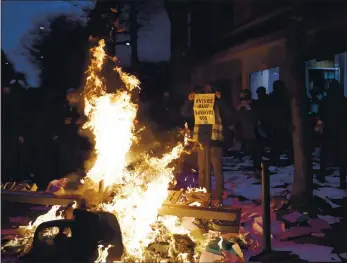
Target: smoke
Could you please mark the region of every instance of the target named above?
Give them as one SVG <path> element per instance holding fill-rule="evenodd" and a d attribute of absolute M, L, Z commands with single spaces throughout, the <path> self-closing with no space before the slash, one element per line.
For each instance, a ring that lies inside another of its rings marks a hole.
<path fill-rule="evenodd" d="M 36 2 L 32 1 L 7 1 L 2 4 L 2 20 L 3 24 L 2 31 L 2 47 L 10 60 L 12 61 L 16 71 L 24 73 L 26 75 L 29 86 L 36 87 L 40 86 L 40 77 L 41 69 L 29 60 L 23 43 L 30 44 L 35 36 L 34 32 L 49 33 L 49 20 L 53 17 L 65 15 L 72 19 L 86 23 L 87 21 L 87 13 L 83 10 L 93 8 L 94 4 L 92 1 L 83 1 L 84 9 L 80 6 L 76 6 L 64 1 L 40 1 Z"/>

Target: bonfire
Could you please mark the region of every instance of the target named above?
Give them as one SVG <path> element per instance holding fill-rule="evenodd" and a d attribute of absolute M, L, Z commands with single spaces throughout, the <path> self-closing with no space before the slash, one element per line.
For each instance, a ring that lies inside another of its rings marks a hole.
<path fill-rule="evenodd" d="M 120 88 L 114 93 L 108 93 L 101 73 L 104 64 L 108 57 L 104 51 L 105 43 L 102 39 L 95 48 L 91 49 L 92 56 L 89 68 L 88 67 L 85 86 L 83 90 L 84 110 L 87 120 L 83 128 L 92 132 L 95 152 L 95 157 L 84 181 L 88 187 L 96 191 L 101 181 L 109 197 L 112 193 L 113 198 L 107 202 L 100 202 L 90 210 L 95 211 L 106 211 L 115 215 L 120 225 L 125 251 L 122 258 L 123 262 L 196 262 L 202 250 L 209 240 L 210 232 L 204 239 L 196 240 L 187 229 L 183 227 L 179 219 L 173 216 L 159 216 L 158 212 L 168 195 L 168 188 L 174 181 L 173 168 L 169 166 L 171 162 L 179 157 L 184 148 L 184 143 L 179 143 L 160 158 L 150 156 L 144 153 L 136 153 L 131 151 L 132 145 L 138 143 L 135 125 L 138 107 L 134 102 L 133 93 L 139 89 L 140 83 L 137 78 L 124 72 L 118 66 L 114 69 L 119 75 L 124 87 Z M 57 207 L 53 207 L 46 215 L 42 216 L 25 228 L 26 232 L 24 246 L 29 247 L 36 227 L 42 222 L 61 218 L 60 214 L 56 216 Z M 107 262 L 108 251 L 115 244 L 99 245 L 99 255 L 95 262 Z M 128 168 L 131 158 L 135 153 L 140 161 L 136 167 Z M 16 239 L 5 246 L 23 245 L 23 241 Z"/>

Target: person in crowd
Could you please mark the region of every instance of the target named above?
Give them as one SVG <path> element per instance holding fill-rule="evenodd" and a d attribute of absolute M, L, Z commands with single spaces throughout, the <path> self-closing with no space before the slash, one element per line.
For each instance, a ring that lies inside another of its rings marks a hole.
<path fill-rule="evenodd" d="M 257 100 L 255 100 L 259 103 L 264 103 L 268 98 L 268 94 L 265 92 L 267 92 L 265 87 L 263 86 L 261 86 L 257 88 L 256 92 L 257 96 Z"/>
<path fill-rule="evenodd" d="M 53 169 L 52 160 L 53 156 L 51 154 L 52 146 L 50 142 L 52 141 L 52 136 L 50 132 L 49 122 L 54 118 L 49 111 L 46 111 L 46 98 L 45 90 L 40 88 L 30 88 L 27 93 L 25 106 L 26 112 L 26 116 L 24 124 L 25 126 L 25 142 L 22 148 L 23 152 L 23 161 L 25 164 L 26 173 L 35 181 L 39 189 L 45 189 L 52 178 Z"/>
<path fill-rule="evenodd" d="M 267 93 L 266 92 L 266 88 L 262 86 L 258 88 L 257 88 L 256 92 L 258 98 L 254 101 L 252 103 L 252 107 L 255 112 L 256 110 L 258 121 L 260 121 L 262 126 L 266 131 L 270 131 L 270 116 L 271 114 L 269 104 L 269 97 Z"/>
<path fill-rule="evenodd" d="M 64 177 L 63 178 L 54 180 L 49 183 L 45 191 L 51 193 L 55 193 L 61 191 L 59 192 L 64 193 L 64 189 L 66 186 L 68 182 L 68 179 Z"/>
<path fill-rule="evenodd" d="M 60 178 L 65 176 L 70 173 L 74 172 L 83 165 L 80 160 L 81 156 L 80 151 L 81 142 L 79 132 L 80 127 L 83 123 L 81 116 L 78 110 L 79 96 L 78 92 L 73 89 L 69 89 L 66 94 L 66 102 L 65 102 L 61 118 L 61 127 L 59 137 L 60 148 L 59 159 L 60 166 L 59 176 Z"/>
<path fill-rule="evenodd" d="M 181 126 L 183 126 L 183 121 L 180 116 L 177 112 L 176 107 L 177 109 L 177 103 L 175 98 L 168 92 L 164 92 L 162 98 L 162 99 L 158 105 L 156 114 L 155 114 L 161 130 L 165 132 L 175 129 Z"/>
<path fill-rule="evenodd" d="M 240 103 L 237 107 L 237 112 L 235 120 L 235 125 L 237 129 L 238 140 L 240 140 L 246 149 L 251 155 L 253 163 L 253 167 L 256 177 L 261 177 L 261 163 L 264 145 L 264 140 L 267 135 L 263 130 L 261 126 L 261 122 L 258 116 L 258 112 L 255 110 L 253 108 L 251 97 L 251 92 L 247 89 L 241 91 L 240 96 Z"/>
<path fill-rule="evenodd" d="M 323 78 L 319 77 L 319 78 L 316 77 L 315 81 L 311 81 L 309 84 L 308 96 L 310 108 L 309 107 L 309 112 L 312 114 L 316 114 L 318 111 L 319 105 L 323 97 L 326 96 L 326 92 L 328 83 L 328 81 Z"/>
<path fill-rule="evenodd" d="M 49 171 L 50 176 L 50 180 L 53 179 L 58 178 L 59 164 L 58 159 L 59 161 L 59 142 L 58 138 L 60 126 L 59 123 L 59 112 L 60 106 L 62 102 L 62 92 L 52 89 L 45 89 L 44 94 L 44 108 L 46 119 L 45 117 L 46 123 L 45 122 L 46 129 L 46 133 L 45 137 L 46 145 L 46 153 L 48 157 L 46 166 Z"/>
<path fill-rule="evenodd" d="M 285 151 L 287 151 L 289 160 L 293 161 L 293 148 L 291 132 L 291 117 L 290 104 L 289 99 L 286 93 L 286 88 L 284 82 L 280 80 L 278 80 L 273 83 L 273 92 L 269 96 L 270 114 L 271 126 L 271 130 L 272 134 L 270 143 L 271 145 L 271 149 L 272 161 L 275 165 L 279 165 L 280 161 L 280 155 Z"/>
<path fill-rule="evenodd" d="M 332 80 L 329 86 L 326 97 L 324 97 L 319 107 L 319 115 L 320 119 L 317 124 L 317 128 L 321 133 L 321 148 L 320 169 L 320 173 L 318 179 L 323 182 L 325 181 L 326 170 L 329 156 L 335 157 L 335 164 L 338 164 L 340 173 L 340 188 L 346 188 L 346 182 L 347 148 L 347 126 L 346 122 L 347 118 L 347 103 L 343 93 L 343 90 L 338 81 Z"/>
<path fill-rule="evenodd" d="M 1 118 L 2 128 L 2 140 L 1 144 L 2 156 L 2 178 L 9 180 L 21 180 L 24 171 L 20 162 L 18 165 L 20 147 L 24 142 L 24 119 L 25 117 L 22 105 L 23 105 L 23 98 L 25 91 L 18 81 L 13 82 L 2 88 Z"/>
<path fill-rule="evenodd" d="M 221 93 L 210 84 L 206 84 L 201 92 L 202 93 L 215 93 L 215 99 L 214 109 L 215 117 L 215 124 L 198 124 L 194 123 L 194 126 L 192 140 L 197 146 L 198 158 L 199 180 L 199 187 L 204 187 L 209 192 L 211 192 L 211 187 L 210 168 L 211 162 L 213 169 L 216 179 L 216 201 L 214 205 L 218 206 L 222 205 L 223 200 L 224 180 L 222 165 L 223 149 L 223 142 L 224 138 L 223 133 L 223 127 L 228 127 L 227 123 L 230 119 L 229 116 L 229 111 L 221 98 Z M 181 108 L 181 115 L 186 118 L 193 117 L 194 115 L 194 100 L 196 93 L 193 92 L 189 94 L 188 99 Z"/>
<path fill-rule="evenodd" d="M 168 92 L 164 92 L 161 99 L 154 107 L 153 110 L 154 110 L 153 115 L 156 121 L 156 127 L 153 127 L 152 130 L 155 135 L 158 147 L 156 150 L 157 153 L 164 151 L 165 153 L 168 147 L 174 147 L 177 141 L 177 130 L 184 128 L 184 122 L 181 117 L 179 112 L 177 110 L 178 104 L 175 98 Z"/>

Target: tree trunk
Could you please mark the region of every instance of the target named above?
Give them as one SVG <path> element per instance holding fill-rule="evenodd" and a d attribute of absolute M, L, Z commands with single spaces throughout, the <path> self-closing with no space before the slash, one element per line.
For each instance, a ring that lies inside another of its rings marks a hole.
<path fill-rule="evenodd" d="M 287 58 L 286 65 L 288 68 L 289 77 L 287 83 L 286 82 L 291 100 L 291 104 L 293 131 L 294 163 L 294 179 L 292 189 L 293 200 L 298 200 L 300 204 L 306 206 L 311 202 L 313 189 L 312 160 L 309 138 L 309 126 L 307 108 L 307 103 L 305 83 L 304 53 L 305 47 L 305 31 L 303 23 L 300 18 L 296 18 L 295 21 L 292 21 L 288 31 L 286 47 L 287 51 Z"/>
<path fill-rule="evenodd" d="M 134 1 L 131 1 L 130 12 L 130 33 L 131 41 L 130 39 L 131 47 L 131 62 L 132 70 L 137 72 L 139 64 L 138 53 L 138 20 L 137 22 L 138 14 L 137 5 L 136 0 L 132 0 Z"/>

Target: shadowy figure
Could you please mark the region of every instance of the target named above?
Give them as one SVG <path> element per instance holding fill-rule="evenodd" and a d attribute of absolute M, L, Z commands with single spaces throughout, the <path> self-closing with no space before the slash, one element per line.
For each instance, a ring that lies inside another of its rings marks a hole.
<path fill-rule="evenodd" d="M 235 123 L 237 131 L 238 138 L 242 143 L 246 151 L 250 153 L 252 158 L 253 164 L 253 168 L 256 177 L 261 177 L 261 162 L 264 146 L 263 133 L 260 128 L 260 123 L 257 111 L 252 108 L 251 92 L 248 90 L 242 90 L 240 94 L 240 103 L 237 107 L 237 114 L 235 119 Z"/>
<path fill-rule="evenodd" d="M 23 171 L 22 163 L 19 163 L 20 155 L 20 147 L 24 142 L 24 125 L 23 100 L 26 91 L 21 86 L 19 82 L 16 80 L 10 82 L 12 83 L 2 88 L 1 108 L 2 138 L 1 148 L 2 152 L 2 178 L 9 180 L 18 180 L 22 179 Z"/>
<path fill-rule="evenodd" d="M 347 144 L 346 137 L 347 132 L 346 123 L 347 115 L 346 98 L 344 97 L 343 90 L 338 81 L 332 79 L 327 92 L 327 96 L 323 98 L 319 108 L 320 124 L 322 129 L 321 144 L 320 173 L 318 179 L 323 182 L 325 181 L 326 169 L 328 162 L 328 156 L 334 156 L 333 162 L 339 166 L 340 176 L 340 188 L 346 188 L 346 166 L 347 164 L 346 159 L 347 157 L 346 152 Z"/>
<path fill-rule="evenodd" d="M 182 128 L 184 123 L 180 115 L 177 111 L 178 104 L 175 98 L 171 96 L 172 95 L 168 92 L 164 92 L 162 98 L 160 102 L 156 108 L 156 117 L 158 124 L 159 122 L 160 130 L 166 132 L 174 129 L 179 127 L 180 125 Z"/>
<path fill-rule="evenodd" d="M 266 88 L 262 86 L 258 87 L 256 91 L 258 98 L 252 102 L 252 107 L 254 111 L 256 111 L 257 116 L 257 120 L 261 123 L 262 128 L 268 133 L 269 132 L 271 128 L 270 121 L 271 116 L 270 107 L 270 103 L 269 96 L 266 92 Z"/>
<path fill-rule="evenodd" d="M 60 146 L 59 147 L 59 177 L 63 177 L 70 173 L 74 172 L 84 164 L 81 161 L 80 144 L 79 129 L 83 122 L 77 108 L 79 101 L 77 94 L 75 90 L 72 89 L 67 91 L 66 100 L 64 104 L 60 121 L 61 129 L 60 127 L 59 142 Z"/>
<path fill-rule="evenodd" d="M 47 135 L 48 133 L 47 119 L 52 117 L 46 114 L 45 109 L 45 103 L 44 90 L 37 88 L 31 88 L 26 92 L 24 108 L 25 106 L 25 119 L 23 124 L 25 133 L 24 134 L 25 141 L 22 147 L 22 160 L 24 164 L 26 174 L 30 175 L 40 189 L 45 189 L 50 179 L 51 174 L 48 166 L 49 158 L 51 158 L 48 153 Z"/>
<path fill-rule="evenodd" d="M 271 158 L 274 165 L 280 165 L 280 155 L 285 151 L 287 151 L 289 160 L 292 161 L 293 159 L 293 147 L 291 131 L 291 119 L 290 104 L 289 99 L 286 93 L 284 81 L 276 80 L 273 85 L 273 92 L 269 96 L 269 101 L 271 117 L 271 129 L 272 135 L 270 143 L 271 145 Z"/>

